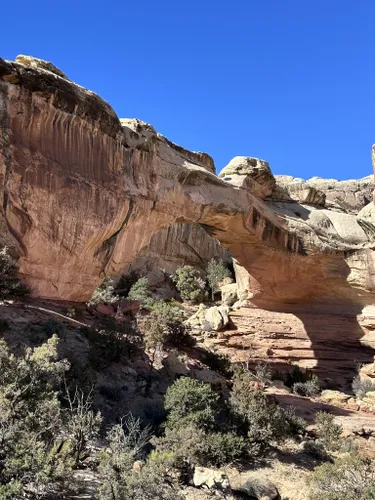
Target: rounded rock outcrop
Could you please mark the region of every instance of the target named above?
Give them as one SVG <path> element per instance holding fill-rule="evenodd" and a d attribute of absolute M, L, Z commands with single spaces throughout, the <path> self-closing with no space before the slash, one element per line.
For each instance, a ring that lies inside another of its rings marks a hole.
<path fill-rule="evenodd" d="M 253 194 L 261 198 L 265 198 L 271 194 L 275 186 L 275 179 L 270 168 L 268 163 L 264 160 L 252 157 L 238 156 L 231 160 L 227 166 L 220 172 L 219 177 L 228 182 L 238 187 L 242 187 L 249 190 Z"/>
<path fill-rule="evenodd" d="M 22 55 L 18 55 L 15 60 L 16 63 L 22 64 L 25 66 L 33 67 L 34 68 L 43 70 L 48 71 L 58 76 L 69 80 L 65 73 L 64 73 L 52 63 L 32 56 Z"/>

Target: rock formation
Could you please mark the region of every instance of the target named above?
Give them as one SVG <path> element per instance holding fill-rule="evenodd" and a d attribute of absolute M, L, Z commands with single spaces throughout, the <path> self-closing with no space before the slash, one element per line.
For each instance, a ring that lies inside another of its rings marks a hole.
<path fill-rule="evenodd" d="M 229 265 L 231 262 L 231 257 L 229 252 L 224 248 L 220 244 L 216 239 L 212 237 L 198 224 L 184 224 L 174 224 L 160 231 L 151 238 L 150 243 L 139 252 L 134 260 L 131 264 L 131 269 L 138 270 L 144 273 L 152 273 L 158 270 L 163 269 L 169 273 L 173 273 L 178 267 L 188 264 L 200 269 L 203 271 L 207 268 L 207 264 L 212 258 L 221 259 Z"/>
<path fill-rule="evenodd" d="M 0 60 L 0 186 L 2 213 L 1 228 L 3 240 L 12 241 L 19 251 L 21 271 L 37 296 L 84 301 L 88 299 L 96 285 L 107 275 L 116 275 L 128 266 L 158 232 L 176 223 L 199 224 L 228 248 L 235 259 L 242 292 L 256 305 L 279 308 L 301 304 L 317 304 L 319 308 L 342 309 L 356 313 L 374 303 L 375 270 L 374 241 L 375 227 L 372 204 L 357 215 L 359 209 L 369 200 L 373 185 L 369 178 L 345 183 L 315 179 L 305 181 L 273 176 L 266 161 L 237 156 L 218 177 L 213 172 L 213 161 L 207 154 L 188 151 L 160 135 L 150 126 L 138 120 L 119 120 L 112 108 L 98 96 L 68 80 L 63 73 L 52 65 L 22 56 L 14 62 Z"/>

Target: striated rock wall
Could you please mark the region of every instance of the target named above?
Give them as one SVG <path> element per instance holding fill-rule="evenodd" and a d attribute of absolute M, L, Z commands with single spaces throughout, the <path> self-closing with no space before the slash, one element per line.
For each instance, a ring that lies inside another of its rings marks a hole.
<path fill-rule="evenodd" d="M 173 224 L 154 235 L 151 239 L 149 244 L 140 251 L 131 264 L 131 268 L 145 272 L 161 269 L 165 269 L 169 273 L 173 273 L 178 267 L 189 264 L 204 271 L 207 267 L 208 262 L 213 258 L 221 259 L 228 264 L 231 264 L 231 257 L 229 251 L 222 247 L 218 241 L 212 237 L 198 224 Z"/>
<path fill-rule="evenodd" d="M 117 275 L 135 259 L 157 233 L 177 223 L 199 224 L 226 247 L 236 259 L 242 291 L 257 306 L 280 308 L 289 303 L 319 304 L 320 308 L 357 311 L 374 304 L 375 273 L 373 207 L 358 219 L 356 214 L 361 203 L 366 201 L 372 186 L 369 180 L 358 181 L 367 194 L 358 195 L 362 188 L 355 189 L 352 194 L 341 195 L 327 196 L 321 182 L 312 180 L 296 190 L 273 176 L 266 161 L 244 157 L 236 157 L 218 179 L 213 172 L 213 161 L 207 154 L 187 151 L 159 134 L 149 125 L 134 119 L 119 120 L 112 108 L 95 94 L 69 81 L 59 70 L 21 59 L 11 62 L 0 60 L 0 189 L 3 237 L 12 239 L 20 254 L 21 272 L 38 296 L 82 301 L 88 299 L 96 285 L 107 275 Z M 350 193 L 341 184 L 334 187 L 335 193 Z"/>

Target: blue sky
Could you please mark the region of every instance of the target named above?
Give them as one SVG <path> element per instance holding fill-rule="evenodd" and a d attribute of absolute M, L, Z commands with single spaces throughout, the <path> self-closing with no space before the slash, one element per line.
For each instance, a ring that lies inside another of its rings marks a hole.
<path fill-rule="evenodd" d="M 49 0 L 20 0 L 16 2 L 4 2 L 1 8 L 2 20 L 0 57 L 12 59 L 21 52 L 52 61 L 78 83 L 97 92 L 112 105 L 120 117 L 135 117 L 145 120 L 170 139 L 190 149 L 205 151 L 213 156 L 218 171 L 236 155 L 256 156 L 269 161 L 273 172 L 308 178 L 315 175 L 343 179 L 360 177 L 371 174 L 371 147 L 375 140 L 375 55 L 375 0 L 234 0 L 227 2 L 220 0 L 159 1 L 111 0 L 104 2 L 81 0 L 56 2 Z"/>

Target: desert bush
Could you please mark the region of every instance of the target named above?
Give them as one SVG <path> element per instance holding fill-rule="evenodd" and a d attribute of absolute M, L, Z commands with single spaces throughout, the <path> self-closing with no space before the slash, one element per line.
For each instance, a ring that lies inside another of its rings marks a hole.
<path fill-rule="evenodd" d="M 235 464 L 241 462 L 254 455 L 254 456 L 258 454 L 258 447 L 254 447 L 245 437 L 237 435 L 233 432 L 217 432 L 207 434 L 202 438 L 201 445 L 197 450 L 197 455 L 200 466 L 208 466 L 219 467 L 230 464 Z"/>
<path fill-rule="evenodd" d="M 138 327 L 144 338 L 145 344 L 147 349 L 155 349 L 159 346 L 163 346 L 165 341 L 166 335 L 166 326 L 159 318 L 155 313 L 152 312 L 146 316 L 142 316 L 138 318 Z"/>
<path fill-rule="evenodd" d="M 144 336 L 147 348 L 154 349 L 158 346 L 165 348 L 186 348 L 193 347 L 196 341 L 192 335 L 189 326 L 182 324 L 184 318 L 184 314 L 179 307 L 172 304 L 161 301 L 157 301 L 152 304 L 150 314 L 139 318 L 138 323 L 141 332 Z"/>
<path fill-rule="evenodd" d="M 280 379 L 284 381 L 285 385 L 291 388 L 298 383 L 305 383 L 311 380 L 314 376 L 313 372 L 309 369 L 305 369 L 301 368 L 297 365 L 294 365 L 292 370 L 283 375 L 283 379 Z"/>
<path fill-rule="evenodd" d="M 168 323 L 166 326 L 166 333 L 164 345 L 168 347 L 177 348 L 175 349 L 192 348 L 196 344 L 196 340 L 191 334 L 191 330 L 189 326 L 178 322 L 173 323 Z"/>
<path fill-rule="evenodd" d="M 91 346 L 89 353 L 89 362 L 94 369 L 99 370 L 106 368 L 112 363 L 118 362 L 123 358 L 130 359 L 134 359 L 142 352 L 143 346 L 143 340 L 140 333 L 130 322 L 124 321 L 119 322 L 113 319 L 108 319 L 93 327 L 81 327 L 80 330 L 90 342 Z"/>
<path fill-rule="evenodd" d="M 325 461 L 330 460 L 330 458 L 324 446 L 321 442 L 317 441 L 305 441 L 303 447 L 303 451 L 311 456 L 316 459 L 319 460 Z"/>
<path fill-rule="evenodd" d="M 142 429 L 139 419 L 135 419 L 131 414 L 118 425 L 113 426 L 109 431 L 107 437 L 109 444 L 109 451 L 102 454 L 99 469 L 102 481 L 99 491 L 99 500 L 153 500 L 157 498 L 163 500 L 175 500 L 179 498 L 177 489 L 165 482 L 160 462 L 155 466 L 156 461 L 147 461 L 139 471 L 133 471 L 134 460 L 145 459 L 145 448 L 151 436 L 148 429 Z"/>
<path fill-rule="evenodd" d="M 169 459 L 172 466 L 183 472 L 184 475 L 189 476 L 194 466 L 200 464 L 200 456 L 202 451 L 205 434 L 203 430 L 198 428 L 194 425 L 186 424 L 188 425 L 176 427 L 166 427 L 165 432 L 162 436 L 152 438 L 152 444 L 154 445 L 156 454 L 160 456 L 164 456 L 169 455 Z"/>
<path fill-rule="evenodd" d="M 61 410 L 57 389 L 65 372 L 68 368 L 67 363 L 58 360 L 57 352 L 58 338 L 54 335 L 49 341 L 36 349 L 26 349 L 23 356 L 17 357 L 12 354 L 4 341 L 0 339 L 0 434 L 1 438 L 0 455 L 0 499 L 11 498 L 16 494 L 23 495 L 32 487 L 41 498 L 48 493 L 54 492 L 71 473 L 70 443 L 59 439 L 59 434 L 62 427 Z"/>
<path fill-rule="evenodd" d="M 195 303 L 204 301 L 206 297 L 205 284 L 204 280 L 201 277 L 199 270 L 191 266 L 187 265 L 177 269 L 173 277 L 173 280 L 179 293 L 180 293 L 182 299 L 186 301 L 196 302 Z"/>
<path fill-rule="evenodd" d="M 211 290 L 211 297 L 214 301 L 215 293 L 219 291 L 218 283 L 224 279 L 231 276 L 229 269 L 225 266 L 222 260 L 217 260 L 213 258 L 209 261 L 207 268 L 207 281 Z"/>
<path fill-rule="evenodd" d="M 340 446 L 340 440 L 343 428 L 342 426 L 334 423 L 334 415 L 323 411 L 321 412 L 317 412 L 316 417 L 317 431 L 316 431 L 320 442 L 325 446 L 327 450 L 332 451 L 336 451 Z"/>
<path fill-rule="evenodd" d="M 257 379 L 265 385 L 269 384 L 272 378 L 272 373 L 267 363 L 260 363 L 262 362 L 258 363 L 257 364 L 255 368 L 255 375 Z"/>
<path fill-rule="evenodd" d="M 90 453 L 88 446 L 94 439 L 98 437 L 102 421 L 101 412 L 94 412 L 92 408 L 92 390 L 87 395 L 81 390 L 76 387 L 73 394 L 66 385 L 66 398 L 68 405 L 64 412 L 65 420 L 65 430 L 70 437 L 73 449 L 74 466 L 78 467 L 84 459 L 88 458 Z"/>
<path fill-rule="evenodd" d="M 203 349 L 201 350 L 202 354 L 201 361 L 212 370 L 222 375 L 227 378 L 231 377 L 233 374 L 233 365 L 228 356 L 220 354 L 210 350 Z"/>
<path fill-rule="evenodd" d="M 178 306 L 171 302 L 161 300 L 157 300 L 150 305 L 150 310 L 154 313 L 157 318 L 165 324 L 171 323 L 182 322 L 187 318 L 183 310 Z"/>
<path fill-rule="evenodd" d="M 3 246 L 0 252 L 0 299 L 2 300 L 14 297 L 22 297 L 30 294 L 30 288 L 21 281 L 18 276 L 18 266 L 16 262 L 12 257 L 7 246 Z"/>
<path fill-rule="evenodd" d="M 91 298 L 87 304 L 90 306 L 99 304 L 103 303 L 106 304 L 110 304 L 118 301 L 120 297 L 116 294 L 113 280 L 111 278 L 107 278 L 95 289 Z"/>
<path fill-rule="evenodd" d="M 341 500 L 368 500 L 375 499 L 375 464 L 369 460 L 361 458 L 357 455 L 352 454 L 337 458 L 334 463 L 326 463 L 316 468 L 311 478 L 312 491 L 311 500 Z"/>
<path fill-rule="evenodd" d="M 305 425 L 304 421 L 295 416 L 294 410 L 290 409 L 285 410 L 274 404 L 270 403 L 258 382 L 254 380 L 249 372 L 237 369 L 233 378 L 233 385 L 230 397 L 230 404 L 231 410 L 236 418 L 242 423 L 243 431 L 247 433 L 248 438 L 250 442 L 259 444 L 259 452 L 263 451 L 274 441 L 278 442 L 302 432 Z"/>
<path fill-rule="evenodd" d="M 131 287 L 128 294 L 128 300 L 136 300 L 140 302 L 143 307 L 150 307 L 154 301 L 153 300 L 151 291 L 150 291 L 147 277 L 142 277 L 137 280 Z"/>
<path fill-rule="evenodd" d="M 140 277 L 138 273 L 136 271 L 132 270 L 128 272 L 128 273 L 121 276 L 115 287 L 115 293 L 121 297 L 128 297 L 128 295 L 133 285 L 138 281 Z"/>
<path fill-rule="evenodd" d="M 353 391 L 357 398 L 362 399 L 368 392 L 375 391 L 375 385 L 372 381 L 368 380 L 361 380 L 361 379 L 358 375 L 353 379 L 352 386 Z"/>
<path fill-rule="evenodd" d="M 187 377 L 182 377 L 175 381 L 173 385 L 169 387 L 165 396 L 165 409 L 168 410 L 167 426 L 171 428 L 177 428 L 181 426 L 193 426 L 203 430 L 206 430 L 214 427 L 216 417 L 220 409 L 219 402 L 219 395 L 213 391 L 210 385 Z"/>
<path fill-rule="evenodd" d="M 311 397 L 316 395 L 320 393 L 320 387 L 318 378 L 314 375 L 313 375 L 311 379 L 306 381 L 307 382 L 300 382 L 294 383 L 292 387 L 294 393 L 303 396 Z"/>

